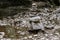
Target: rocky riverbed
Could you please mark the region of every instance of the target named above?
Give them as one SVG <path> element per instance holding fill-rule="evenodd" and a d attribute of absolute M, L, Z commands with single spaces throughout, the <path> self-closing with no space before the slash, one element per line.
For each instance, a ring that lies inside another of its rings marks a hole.
<path fill-rule="evenodd" d="M 40 10 L 35 9 L 34 11 L 32 10 L 24 12 L 17 13 L 17 15 L 15 15 L 12 17 L 10 16 L 0 19 L 0 26 L 2 27 L 4 27 L 5 25 L 6 29 L 5 28 L 6 32 L 4 31 L 5 34 L 3 34 L 0 32 L 2 35 L 0 35 L 1 38 L 0 39 L 3 40 L 4 39 L 5 40 L 60 40 L 60 29 L 59 31 L 60 27 L 60 12 L 59 14 L 60 9 L 52 10 L 51 10 L 47 8 L 44 8 Z M 44 31 L 46 33 L 44 33 L 40 31 L 38 33 L 34 34 L 33 32 L 31 33 L 28 32 L 28 30 L 35 30 L 36 28 L 36 30 L 40 29 Z M 3 28 L 2 29 L 5 30 Z M 35 5 L 35 4 L 34 3 L 34 5 Z M 33 7 L 34 7 L 34 6 L 33 5 Z M 35 8 L 36 8 L 36 7 L 35 6 Z M 1 31 L 2 31 L 3 30 L 1 30 Z M 4 36 L 5 36 L 5 37 L 4 38 Z M 9 39 L 7 39 L 7 38 L 8 38 Z M 12 39 L 10 39 L 10 38 L 11 38 Z M 15 38 L 16 39 L 14 39 L 14 38 Z"/>

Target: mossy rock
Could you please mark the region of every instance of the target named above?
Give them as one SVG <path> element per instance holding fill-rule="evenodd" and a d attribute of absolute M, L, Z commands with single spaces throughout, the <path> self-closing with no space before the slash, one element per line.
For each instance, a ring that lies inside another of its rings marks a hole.
<path fill-rule="evenodd" d="M 9 38 L 14 38 L 15 36 L 15 29 L 13 27 L 9 26 L 7 26 L 6 29 L 7 34 Z"/>

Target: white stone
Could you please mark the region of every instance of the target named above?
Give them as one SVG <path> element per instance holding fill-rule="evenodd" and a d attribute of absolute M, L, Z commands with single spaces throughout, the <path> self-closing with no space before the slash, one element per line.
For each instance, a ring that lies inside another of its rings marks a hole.
<path fill-rule="evenodd" d="M 48 40 L 50 39 L 45 39 Z"/>
<path fill-rule="evenodd" d="M 45 34 L 45 36 L 48 36 L 48 34 Z"/>
<path fill-rule="evenodd" d="M 32 28 L 35 29 L 39 29 L 44 30 L 44 26 L 43 23 L 36 23 L 32 22 L 31 25 L 32 23 Z"/>
<path fill-rule="evenodd" d="M 58 33 L 54 33 L 58 35 L 60 34 Z"/>
<path fill-rule="evenodd" d="M 54 34 L 50 34 L 48 35 L 52 35 Z"/>
<path fill-rule="evenodd" d="M 36 5 L 36 3 L 31 4 L 34 5 Z"/>
<path fill-rule="evenodd" d="M 4 40 L 2 39 L 4 38 L 0 39 L 0 40 Z"/>
<path fill-rule="evenodd" d="M 37 34 L 33 36 L 35 37 L 39 35 L 37 35 Z"/>
<path fill-rule="evenodd" d="M 28 19 L 31 21 L 36 21 L 42 19 L 38 16 L 34 17 Z"/>
<path fill-rule="evenodd" d="M 25 35 L 25 32 L 22 32 L 19 34 L 24 35 Z"/>
<path fill-rule="evenodd" d="M 3 38 L 2 34 L 1 36 L 0 34 L 0 38 Z"/>
<path fill-rule="evenodd" d="M 4 38 L 2 37 L 6 34 L 4 32 L 0 32 L 1 36 L 0 34 L 0 38 Z"/>
<path fill-rule="evenodd" d="M 8 40 L 12 40 L 9 38 L 5 39 Z"/>
<path fill-rule="evenodd" d="M 42 38 L 40 39 L 43 40 L 46 38 L 44 37 Z"/>
<path fill-rule="evenodd" d="M 59 29 L 60 27 L 60 26 L 56 25 L 54 29 Z"/>
<path fill-rule="evenodd" d="M 32 38 L 32 36 L 28 36 L 28 38 Z"/>
<path fill-rule="evenodd" d="M 2 40 L 6 40 L 6 38 L 2 38 Z"/>
<path fill-rule="evenodd" d="M 47 28 L 51 28 L 55 26 L 56 25 L 52 25 L 51 22 L 48 26 L 47 24 Z"/>
<path fill-rule="evenodd" d="M 21 33 L 21 31 L 17 31 L 17 33 Z"/>
<path fill-rule="evenodd" d="M 27 39 L 27 37 L 24 37 L 24 39 Z"/>

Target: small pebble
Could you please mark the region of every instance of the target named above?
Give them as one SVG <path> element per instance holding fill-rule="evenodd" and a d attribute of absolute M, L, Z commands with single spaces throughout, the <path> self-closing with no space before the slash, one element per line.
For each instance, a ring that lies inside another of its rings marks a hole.
<path fill-rule="evenodd" d="M 37 35 L 37 34 L 33 36 L 35 37 L 39 35 Z"/>
<path fill-rule="evenodd" d="M 24 37 L 24 39 L 27 39 L 27 37 Z"/>
<path fill-rule="evenodd" d="M 27 37 L 30 38 L 32 38 L 32 36 Z"/>

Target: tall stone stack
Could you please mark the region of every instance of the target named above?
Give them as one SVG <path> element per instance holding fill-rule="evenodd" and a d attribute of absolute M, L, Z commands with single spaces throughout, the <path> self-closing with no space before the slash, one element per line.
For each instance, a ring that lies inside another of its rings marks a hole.
<path fill-rule="evenodd" d="M 37 9 L 37 4 L 36 3 L 32 3 L 32 7 L 31 11 L 36 11 Z"/>

